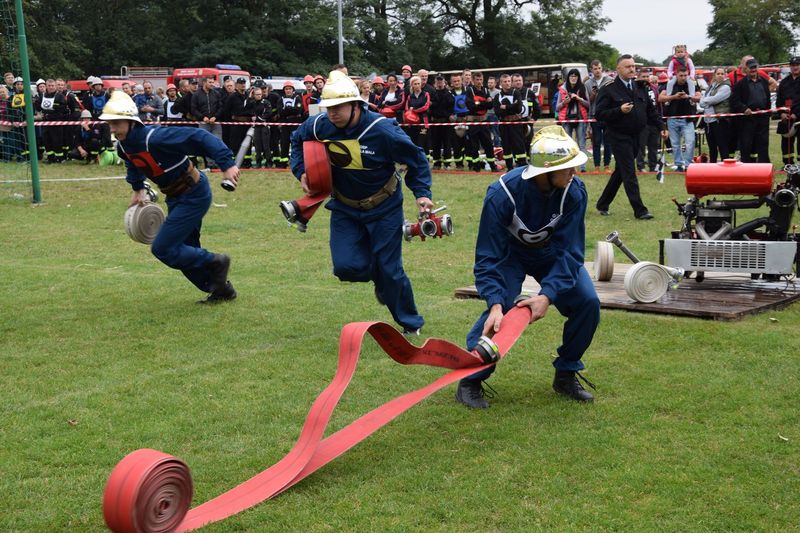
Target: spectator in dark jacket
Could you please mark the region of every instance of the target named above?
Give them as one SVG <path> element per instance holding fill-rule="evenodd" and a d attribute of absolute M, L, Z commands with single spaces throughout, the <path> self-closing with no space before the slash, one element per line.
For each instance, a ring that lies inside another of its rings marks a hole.
<path fill-rule="evenodd" d="M 743 113 L 745 116 L 735 117 L 741 161 L 745 163 L 752 162 L 769 163 L 769 123 L 770 117 L 768 113 L 753 114 L 754 111 L 768 110 L 771 106 L 769 84 L 765 79 L 758 74 L 758 61 L 752 57 L 746 62 L 747 76 L 739 80 L 733 87 L 730 101 L 732 111 L 736 113 Z"/>
<path fill-rule="evenodd" d="M 300 95 L 295 93 L 295 89 L 291 81 L 285 81 L 283 88 L 283 95 L 280 101 L 280 106 L 278 110 L 278 116 L 281 122 L 294 123 L 301 123 L 303 115 L 302 99 Z M 293 125 L 291 126 L 281 126 L 280 149 L 279 168 L 287 168 L 289 163 L 290 147 L 290 141 L 292 133 L 298 128 Z"/>
<path fill-rule="evenodd" d="M 503 73 L 500 77 L 500 91 L 494 98 L 494 113 L 501 122 L 520 122 L 524 103 L 518 89 L 512 87 L 512 77 Z M 499 128 L 505 162 L 507 171 L 513 169 L 515 161 L 525 161 L 527 157 L 526 148 L 524 142 L 524 125 L 518 124 L 504 124 Z"/>
<path fill-rule="evenodd" d="M 231 76 L 226 76 L 222 87 L 218 89 L 223 98 L 222 108 L 223 109 L 220 121 L 223 122 L 222 127 L 222 140 L 227 146 L 231 146 L 231 134 L 233 126 L 224 123 L 233 121 L 230 110 L 227 106 L 228 99 L 235 93 L 234 81 Z"/>
<path fill-rule="evenodd" d="M 281 96 L 278 92 L 274 91 L 272 85 L 263 82 L 264 98 L 268 103 L 272 111 L 270 120 L 277 123 L 277 113 L 281 106 Z M 277 166 L 280 162 L 280 126 L 270 126 L 270 150 L 272 155 L 271 160 L 271 166 Z M 317 86 L 318 78 L 315 78 L 315 86 Z"/>
<path fill-rule="evenodd" d="M 410 90 L 406 100 L 404 117 L 409 124 L 415 124 L 408 127 L 407 130 L 408 135 L 416 145 L 425 150 L 426 142 L 422 135 L 427 135 L 428 115 L 428 111 L 430 104 L 430 94 L 423 89 L 421 80 L 419 76 L 412 76 L 410 80 Z"/>
<path fill-rule="evenodd" d="M 246 109 L 247 98 L 245 92 L 247 80 L 243 77 L 238 77 L 235 83 L 235 90 L 227 96 L 224 108 L 224 115 L 234 122 L 252 122 L 252 115 Z M 229 125 L 229 132 L 227 144 L 233 153 L 236 155 L 246 136 L 249 124 L 240 126 L 236 125 Z M 250 166 L 247 160 L 243 166 L 246 168 Z"/>
<path fill-rule="evenodd" d="M 381 76 L 376 76 L 372 81 L 372 89 L 369 96 L 368 101 L 368 106 L 369 110 L 375 112 L 379 112 L 380 104 L 380 99 L 384 89 L 384 82 Z"/>
<path fill-rule="evenodd" d="M 636 173 L 635 160 L 638 150 L 641 131 L 649 124 L 657 125 L 662 131 L 661 135 L 666 139 L 667 133 L 663 128 L 663 121 L 657 113 L 654 104 L 645 88 L 635 82 L 635 64 L 631 55 L 625 54 L 619 57 L 617 64 L 617 77 L 613 82 L 601 87 L 596 100 L 595 117 L 606 124 L 606 132 L 616 163 L 616 167 L 595 206 L 601 215 L 608 215 L 610 204 L 623 184 L 636 218 L 642 220 L 652 219 L 653 215 L 648 211 L 641 198 Z"/>
<path fill-rule="evenodd" d="M 253 117 L 254 122 L 258 123 L 271 122 L 274 114 L 270 102 L 264 96 L 264 88 L 257 87 L 252 90 L 251 96 L 248 100 L 246 106 L 246 112 Z M 268 168 L 272 166 L 270 143 L 270 127 L 256 124 L 253 141 L 256 154 L 254 168 Z"/>
<path fill-rule="evenodd" d="M 185 120 L 192 121 L 196 120 L 192 113 L 192 109 L 191 107 L 193 95 L 197 88 L 197 83 L 195 79 L 191 81 L 184 79 L 179 81 L 177 98 L 172 108 L 174 113 L 181 113 Z"/>
<path fill-rule="evenodd" d="M 454 104 L 454 96 L 447 87 L 444 77 L 440 75 L 435 78 L 434 90 L 429 110 L 430 122 L 435 123 L 449 123 Z M 452 162 L 452 154 L 450 140 L 450 126 L 432 126 L 430 130 L 431 153 L 433 162 L 433 168 L 439 170 L 445 165 L 449 166 Z"/>
<path fill-rule="evenodd" d="M 202 87 L 193 94 L 191 104 L 191 113 L 198 121 L 202 121 L 200 128 L 209 132 L 219 139 L 222 140 L 222 127 L 215 122 L 221 119 L 223 111 L 223 98 L 219 91 L 214 87 L 214 78 L 209 76 L 202 80 Z M 207 161 L 212 167 L 215 163 L 212 161 Z"/>
<path fill-rule="evenodd" d="M 797 121 L 799 117 L 795 110 L 796 106 L 800 105 L 800 56 L 796 56 L 789 59 L 790 73 L 778 85 L 776 103 L 778 107 L 791 107 L 790 111 L 782 111 L 779 116 L 780 121 L 776 132 L 781 135 L 781 151 L 784 165 L 796 163 L 795 154 L 800 152 L 800 144 L 797 133 Z"/>

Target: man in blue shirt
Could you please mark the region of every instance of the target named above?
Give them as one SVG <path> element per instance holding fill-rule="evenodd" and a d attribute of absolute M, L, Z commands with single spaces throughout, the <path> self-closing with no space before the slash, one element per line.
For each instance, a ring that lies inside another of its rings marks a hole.
<path fill-rule="evenodd" d="M 291 169 L 308 195 L 319 191 L 310 190 L 305 171 L 303 142 L 313 140 L 324 143 L 330 157 L 333 180 L 332 198 L 325 206 L 331 211 L 330 228 L 330 244 L 334 275 L 343 281 L 358 282 L 374 281 L 377 300 L 387 306 L 396 322 L 402 326 L 406 335 L 418 335 L 425 320 L 417 311 L 410 282 L 403 269 L 402 256 L 403 195 L 395 169 L 395 162 L 407 165 L 405 183 L 413 192 L 420 212 L 431 209 L 431 173 L 424 151 L 416 146 L 394 120 L 369 111 L 354 82 L 342 72 L 333 71 L 323 89 L 320 105 L 327 111 L 309 118 L 293 133 L 291 140 Z"/>
<path fill-rule="evenodd" d="M 121 91 L 114 91 L 99 118 L 108 122 L 112 133 L 117 137 L 117 153 L 126 162 L 127 172 L 126 179 L 133 189 L 129 206 L 146 203 L 145 178 L 152 180 L 165 195 L 169 213 L 151 246 L 152 253 L 167 266 L 180 270 L 199 289 L 210 294 L 200 303 L 215 303 L 236 298 L 236 292 L 227 277 L 231 259 L 227 256 L 209 252 L 200 246 L 200 232 L 203 218 L 210 207 L 212 196 L 208 180 L 191 162 L 187 154 L 201 155 L 213 158 L 224 172 L 224 178 L 238 184 L 239 170 L 232 161 L 233 154 L 218 138 L 198 128 L 143 126 L 139 111 L 130 96 Z"/>
<path fill-rule="evenodd" d="M 532 312 L 531 323 L 543 317 L 552 303 L 567 320 L 564 326 L 563 340 L 553 364 L 555 368 L 554 391 L 578 401 L 592 401 L 594 397 L 580 385 L 578 372 L 584 368 L 581 358 L 590 344 L 599 321 L 599 300 L 589 275 L 584 267 L 585 230 L 584 219 L 587 203 L 587 195 L 584 185 L 574 174 L 575 168 L 585 164 L 587 156 L 560 126 L 548 126 L 537 132 L 533 140 L 529 165 L 515 168 L 488 187 L 481 216 L 476 247 L 474 272 L 477 290 L 488 307 L 467 335 L 467 348 L 473 350 L 482 336 L 490 336 L 499 330 L 504 316 L 513 306 L 529 306 Z M 456 400 L 471 408 L 487 408 L 482 381 L 487 379 L 495 369 L 491 367 L 460 381 L 456 395 Z M 516 301 L 526 275 L 532 275 L 541 285 L 539 294 Z"/>

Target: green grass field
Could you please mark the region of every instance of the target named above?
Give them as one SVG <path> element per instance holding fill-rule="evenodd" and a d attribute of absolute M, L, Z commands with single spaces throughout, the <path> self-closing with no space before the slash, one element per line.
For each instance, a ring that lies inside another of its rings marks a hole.
<path fill-rule="evenodd" d="M 232 256 L 231 278 L 240 294 L 234 303 L 210 307 L 194 304 L 202 293 L 126 236 L 121 222 L 130 192 L 124 181 L 43 182 L 44 205 L 31 206 L 25 184 L 0 184 L 0 410 L 0 531 L 103 531 L 101 496 L 109 473 L 124 454 L 148 446 L 183 458 L 194 472 L 194 506 L 229 489 L 279 460 L 293 445 L 310 404 L 334 375 L 340 327 L 351 321 L 392 320 L 387 310 L 375 302 L 370 284 L 341 284 L 331 274 L 326 210 L 319 211 L 306 235 L 286 226 L 276 204 L 299 195 L 299 185 L 285 172 L 246 172 L 237 193 L 224 193 L 214 175 L 215 203 L 204 222 L 204 245 Z M 357 447 L 274 500 L 207 528 L 211 531 L 800 531 L 800 421 L 796 404 L 800 387 L 800 305 L 730 323 L 603 310 L 601 324 L 586 358 L 587 375 L 598 387 L 594 405 L 578 405 L 553 394 L 551 359 L 560 340 L 562 319 L 554 309 L 526 331 L 490 382 L 499 393 L 488 411 L 472 412 L 454 403 L 452 386 L 422 403 Z M 404 244 L 405 265 L 427 323 L 423 333 L 461 343 L 484 304 L 452 298 L 453 289 L 472 283 L 473 250 L 483 193 L 495 175 L 434 175 L 434 199 L 448 204 L 457 232 L 449 239 Z M 640 177 L 644 198 L 656 219 L 636 222 L 622 193 L 608 217 L 587 213 L 587 258 L 593 258 L 594 243 L 615 228 L 642 259 L 657 260 L 657 243 L 681 222 L 669 198 L 685 198 L 682 177 L 670 173 L 662 186 L 651 175 Z M 354 380 L 335 414 L 329 433 L 395 396 L 433 381 L 443 370 L 400 367 L 369 340 Z M 44 178 L 121 174 L 123 170 L 69 165 L 44 168 Z M 592 206 L 607 177 L 586 176 Z"/>

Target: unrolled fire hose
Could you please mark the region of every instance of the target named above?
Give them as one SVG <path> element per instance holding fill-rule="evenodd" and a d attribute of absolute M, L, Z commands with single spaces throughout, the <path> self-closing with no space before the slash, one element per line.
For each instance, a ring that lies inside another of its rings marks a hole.
<path fill-rule="evenodd" d="M 617 231 L 613 231 L 606 238 L 607 243 L 612 244 L 620 248 L 623 253 L 635 263 L 626 273 L 624 279 L 624 287 L 628 296 L 635 301 L 641 303 L 653 303 L 662 297 L 670 287 L 675 289 L 684 276 L 684 270 L 680 268 L 674 268 L 652 262 L 642 261 L 622 242 Z M 609 280 L 613 274 L 613 249 L 611 255 L 611 274 L 607 275 Z M 598 260 L 601 248 L 598 245 Z M 594 271 L 598 272 L 597 265 Z"/>
<path fill-rule="evenodd" d="M 124 223 L 127 235 L 133 240 L 140 243 L 147 244 L 152 243 L 165 219 L 165 214 L 161 207 L 153 203 L 149 203 L 142 204 L 135 204 L 127 209 L 124 216 Z"/>
<path fill-rule="evenodd" d="M 379 322 L 350 323 L 343 328 L 340 338 L 338 366 L 335 377 L 316 399 L 309 411 L 297 442 L 284 458 L 254 477 L 217 497 L 190 510 L 193 485 L 188 467 L 180 459 L 152 449 L 141 449 L 131 453 L 121 460 L 111 473 L 104 492 L 103 511 L 107 525 L 115 532 L 154 532 L 189 531 L 226 518 L 278 495 L 344 453 L 401 414 L 437 391 L 494 363 L 505 356 L 525 329 L 531 318 L 530 307 L 515 307 L 504 316 L 500 330 L 491 338 L 483 337 L 474 351 L 468 352 L 446 340 L 430 338 L 420 347 L 413 346 L 392 326 Z M 387 354 L 402 365 L 418 364 L 453 369 L 426 386 L 398 397 L 371 411 L 330 436 L 323 438 L 330 417 L 354 374 L 364 338 L 368 332 Z"/>

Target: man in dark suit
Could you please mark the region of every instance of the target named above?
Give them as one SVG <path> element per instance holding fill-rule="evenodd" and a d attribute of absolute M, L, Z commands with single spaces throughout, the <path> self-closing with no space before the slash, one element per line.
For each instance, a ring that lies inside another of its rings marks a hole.
<path fill-rule="evenodd" d="M 762 163 L 769 163 L 769 129 L 770 115 L 766 113 L 753 114 L 754 111 L 761 111 L 770 109 L 771 105 L 770 96 L 770 84 L 758 74 L 759 66 L 757 59 L 751 58 L 746 61 L 747 76 L 741 79 L 733 86 L 730 101 L 731 111 L 744 114 L 736 118 L 736 126 L 739 142 L 740 158 L 743 163 L 757 162 Z"/>
<path fill-rule="evenodd" d="M 595 118 L 605 124 L 606 134 L 615 159 L 615 169 L 595 206 L 601 215 L 608 215 L 610 205 L 622 184 L 624 188 L 637 219 L 646 220 L 654 218 L 640 198 L 638 181 L 636 175 L 635 159 L 639 149 L 640 132 L 649 124 L 658 127 L 661 131 L 661 136 L 666 138 L 667 132 L 664 128 L 664 124 L 647 92 L 646 88 L 636 82 L 635 64 L 632 56 L 626 54 L 619 57 L 616 68 L 617 76 L 615 80 L 601 88 L 596 99 Z"/>

